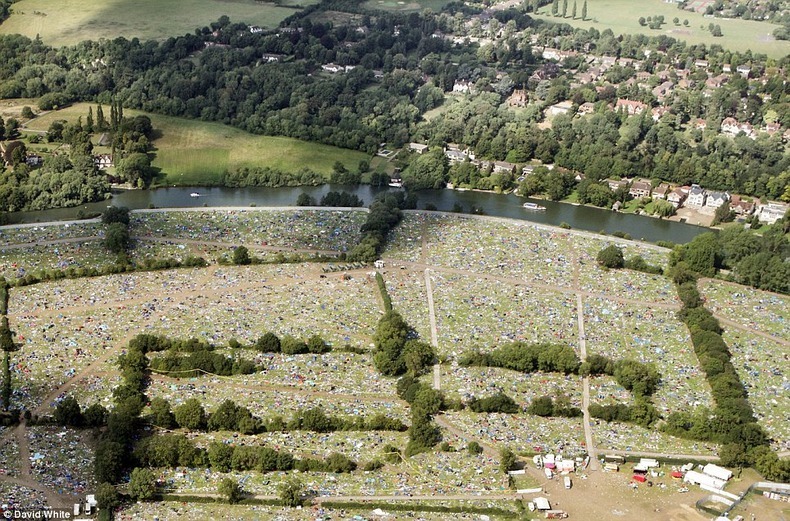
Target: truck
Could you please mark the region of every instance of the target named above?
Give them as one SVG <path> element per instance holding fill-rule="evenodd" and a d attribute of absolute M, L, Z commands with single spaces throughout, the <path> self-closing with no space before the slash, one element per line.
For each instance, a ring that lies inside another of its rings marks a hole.
<path fill-rule="evenodd" d="M 564 479 L 564 485 L 565 489 L 570 489 L 572 486 L 572 482 L 570 476 L 565 476 Z"/>
<path fill-rule="evenodd" d="M 547 510 L 549 511 L 545 511 L 545 518 L 548 519 L 564 519 L 568 517 L 568 515 L 565 511 L 559 510 Z"/>

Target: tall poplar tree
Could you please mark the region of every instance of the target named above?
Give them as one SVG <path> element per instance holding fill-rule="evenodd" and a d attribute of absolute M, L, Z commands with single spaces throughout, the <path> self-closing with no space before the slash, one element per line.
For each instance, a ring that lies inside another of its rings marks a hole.
<path fill-rule="evenodd" d="M 581 13 L 582 20 L 586 20 L 587 16 L 587 0 L 584 0 Z"/>

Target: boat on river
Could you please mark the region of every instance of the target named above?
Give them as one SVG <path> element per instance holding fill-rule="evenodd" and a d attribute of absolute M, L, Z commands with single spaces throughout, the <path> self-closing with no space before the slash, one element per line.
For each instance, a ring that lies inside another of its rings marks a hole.
<path fill-rule="evenodd" d="M 201 197 L 201 194 L 197 192 L 192 192 L 191 194 L 190 192 L 190 197 L 196 198 Z"/>
<path fill-rule="evenodd" d="M 526 202 L 522 205 L 525 209 L 529 210 L 538 211 L 542 211 L 546 210 L 546 207 L 538 205 L 538 204 L 530 202 Z"/>

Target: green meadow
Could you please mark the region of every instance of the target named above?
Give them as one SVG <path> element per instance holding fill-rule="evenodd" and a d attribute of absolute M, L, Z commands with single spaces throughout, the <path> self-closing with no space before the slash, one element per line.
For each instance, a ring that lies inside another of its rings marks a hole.
<path fill-rule="evenodd" d="M 290 172 L 307 168 L 328 176 L 336 162 L 341 162 L 350 170 L 356 171 L 361 160 L 369 160 L 370 156 L 361 152 L 284 137 L 254 135 L 235 128 L 220 124 L 151 114 L 146 114 L 151 118 L 156 136 L 152 143 L 155 148 L 153 166 L 159 168 L 164 176 L 159 183 L 169 185 L 218 184 L 224 171 L 243 167 L 268 167 Z M 46 130 L 54 120 L 75 121 L 81 115 L 85 121 L 90 104 L 82 103 L 45 114 L 29 122 L 26 127 L 32 130 Z M 139 111 L 124 110 L 126 117 L 145 113 Z M 109 114 L 109 107 L 104 107 L 105 114 Z"/>
<path fill-rule="evenodd" d="M 743 52 L 749 50 L 755 53 L 762 53 L 774 58 L 780 58 L 790 53 L 790 41 L 778 41 L 773 39 L 772 32 L 779 26 L 765 22 L 705 17 L 699 13 L 678 9 L 674 3 L 667 3 L 662 0 L 643 0 L 639 2 L 632 0 L 587 0 L 588 9 L 587 20 L 581 21 L 581 10 L 584 0 L 577 0 L 577 19 L 570 19 L 573 1 L 570 0 L 566 18 L 551 16 L 551 4 L 541 8 L 537 18 L 558 23 L 566 23 L 574 27 L 587 29 L 593 27 L 601 31 L 611 29 L 616 35 L 641 33 L 650 36 L 665 35 L 691 44 L 720 45 L 724 48 Z M 663 14 L 665 22 L 660 29 L 653 30 L 639 25 L 638 21 L 640 17 L 652 17 Z M 721 27 L 723 37 L 713 37 L 708 29 L 710 22 Z M 679 18 L 679 26 L 672 23 L 675 17 Z M 688 28 L 682 24 L 686 18 L 689 22 Z"/>
<path fill-rule="evenodd" d="M 0 34 L 22 34 L 31 38 L 39 35 L 46 44 L 56 46 L 73 45 L 85 40 L 111 39 L 119 37 L 161 40 L 168 37 L 192 33 L 195 29 L 204 27 L 226 15 L 233 21 L 242 21 L 248 24 L 271 28 L 296 11 L 287 5 L 309 5 L 316 2 L 312 0 L 286 0 L 283 6 L 252 0 L 100 0 L 57 0 L 20 0 L 12 6 L 13 15 L 0 26 Z"/>

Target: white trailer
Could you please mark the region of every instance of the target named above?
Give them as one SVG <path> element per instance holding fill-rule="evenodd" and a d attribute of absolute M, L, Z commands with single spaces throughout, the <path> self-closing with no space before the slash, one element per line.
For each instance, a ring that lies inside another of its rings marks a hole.
<path fill-rule="evenodd" d="M 654 468 L 659 467 L 659 463 L 656 459 L 648 458 L 641 458 L 638 465 L 643 466 L 649 468 Z"/>
<path fill-rule="evenodd" d="M 569 476 L 565 476 L 564 479 L 564 483 L 565 489 L 570 489 L 572 486 L 572 482 L 570 477 Z"/>
<path fill-rule="evenodd" d="M 546 510 L 550 510 L 550 505 L 549 501 L 545 498 L 541 497 L 536 497 L 533 501 L 537 510 L 545 511 Z"/>

